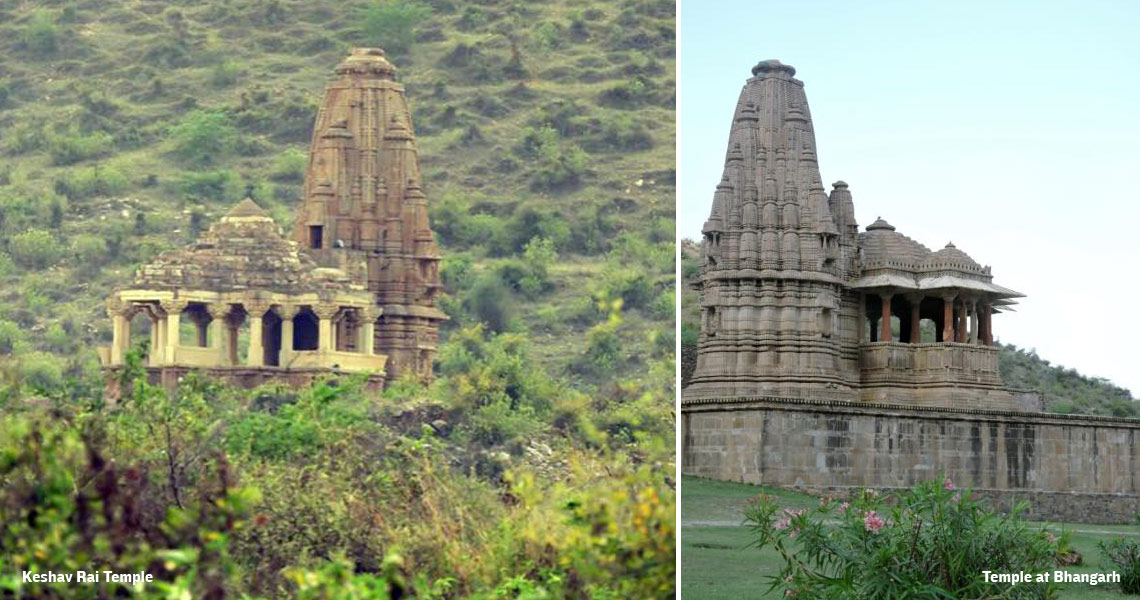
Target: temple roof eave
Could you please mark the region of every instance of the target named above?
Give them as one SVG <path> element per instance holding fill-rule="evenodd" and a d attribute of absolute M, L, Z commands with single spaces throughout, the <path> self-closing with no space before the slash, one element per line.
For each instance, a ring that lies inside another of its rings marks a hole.
<path fill-rule="evenodd" d="M 862 291 L 889 288 L 899 290 L 910 290 L 930 293 L 942 291 L 948 292 L 955 291 L 963 291 L 982 294 L 992 300 L 1019 298 L 1026 296 L 1022 293 L 994 284 L 955 276 L 921 277 L 916 278 L 900 274 L 881 273 L 876 275 L 864 276 L 855 281 L 850 287 Z"/>

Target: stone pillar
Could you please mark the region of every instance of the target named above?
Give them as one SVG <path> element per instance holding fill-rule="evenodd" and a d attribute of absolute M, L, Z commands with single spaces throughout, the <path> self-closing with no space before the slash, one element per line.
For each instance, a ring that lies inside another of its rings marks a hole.
<path fill-rule="evenodd" d="M 124 364 L 126 350 L 130 342 L 129 321 L 121 303 L 116 301 L 107 303 L 106 312 L 112 323 L 112 341 L 109 359 L 111 365 L 115 366 Z"/>
<path fill-rule="evenodd" d="M 317 304 L 312 307 L 313 313 L 319 318 L 318 335 L 318 352 L 328 352 L 334 350 L 333 329 L 333 319 L 339 310 L 338 306 L 330 304 Z"/>
<path fill-rule="evenodd" d="M 987 346 L 993 346 L 992 323 L 992 307 L 988 304 L 982 304 L 981 307 L 982 314 L 981 315 L 982 322 L 981 329 L 983 337 L 983 343 Z"/>
<path fill-rule="evenodd" d="M 866 311 L 866 293 L 859 293 L 859 299 L 857 325 L 858 329 L 857 334 L 857 339 L 861 344 L 866 338 L 866 322 L 867 318 Z"/>
<path fill-rule="evenodd" d="M 243 304 L 250 320 L 250 337 L 246 361 L 247 365 L 253 367 L 264 366 L 263 318 L 269 307 L 268 302 L 248 301 Z"/>
<path fill-rule="evenodd" d="M 959 302 L 956 303 L 956 319 L 955 317 L 956 334 L 955 341 L 959 343 L 966 343 L 966 317 L 965 313 L 966 305 L 966 300 L 962 297 Z"/>
<path fill-rule="evenodd" d="M 360 332 L 362 338 L 362 342 L 359 346 L 364 355 L 374 355 L 375 329 L 375 324 L 380 312 L 379 308 L 372 307 L 361 309 L 362 326 Z"/>
<path fill-rule="evenodd" d="M 160 350 L 163 344 L 162 338 L 164 323 L 158 309 L 152 306 L 147 309 L 147 315 L 151 323 L 150 340 L 150 349 L 148 359 L 148 366 L 157 366 L 160 362 Z"/>
<path fill-rule="evenodd" d="M 165 364 L 172 365 L 177 363 L 177 348 L 179 344 L 180 319 L 182 311 L 185 309 L 188 303 L 182 300 L 164 300 L 159 303 L 167 315 L 167 323 L 166 338 L 164 348 Z"/>
<path fill-rule="evenodd" d="M 882 303 L 881 320 L 881 329 L 880 340 L 886 342 L 892 341 L 891 318 L 891 300 L 894 294 L 881 294 Z"/>
<path fill-rule="evenodd" d="M 913 344 L 917 344 L 921 342 L 920 322 L 921 318 L 920 312 L 922 296 L 915 294 L 909 295 L 907 299 L 911 306 L 910 325 L 910 336 L 909 343 Z"/>
<path fill-rule="evenodd" d="M 979 324 L 978 313 L 977 311 L 978 307 L 976 300 L 970 301 L 969 309 L 970 321 L 969 344 L 978 344 L 979 336 L 978 328 Z"/>
<path fill-rule="evenodd" d="M 282 320 L 281 327 L 281 346 L 278 364 L 283 367 L 288 366 L 288 362 L 291 358 L 294 351 L 294 326 L 293 319 L 300 311 L 300 307 L 293 305 L 279 305 L 276 309 L 277 313 Z"/>
<path fill-rule="evenodd" d="M 220 303 L 210 303 L 206 309 L 211 318 L 209 325 L 211 331 L 210 348 L 213 352 L 216 364 L 221 365 L 229 365 L 230 363 L 228 350 L 229 344 L 223 342 L 223 332 L 227 330 L 226 318 L 229 314 L 230 308 L 228 304 Z"/>
<path fill-rule="evenodd" d="M 950 342 L 954 340 L 955 331 L 954 322 L 954 312 L 955 296 L 945 296 L 942 298 L 944 306 L 944 314 L 942 340 L 944 342 Z"/>

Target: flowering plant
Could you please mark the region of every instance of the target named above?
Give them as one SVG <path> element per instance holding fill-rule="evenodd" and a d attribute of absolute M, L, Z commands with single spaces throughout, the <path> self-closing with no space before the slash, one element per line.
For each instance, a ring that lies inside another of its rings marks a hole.
<path fill-rule="evenodd" d="M 746 523 L 755 535 L 753 546 L 772 546 L 786 563 L 778 575 L 772 577 L 771 589 L 783 588 L 785 598 L 840 599 L 941 598 L 1057 598 L 1058 588 L 1050 582 L 1006 583 L 988 583 L 982 571 L 1001 573 L 1042 573 L 1053 567 L 1063 541 L 1043 529 L 1036 530 L 1018 517 L 1028 506 L 1020 503 L 1008 514 L 999 514 L 980 501 L 972 499 L 969 490 L 959 490 L 948 477 L 887 495 L 868 489 L 857 491 L 844 501 L 827 496 L 813 509 L 790 510 L 779 506 L 776 496 L 764 495 L 753 498 L 745 509 Z"/>

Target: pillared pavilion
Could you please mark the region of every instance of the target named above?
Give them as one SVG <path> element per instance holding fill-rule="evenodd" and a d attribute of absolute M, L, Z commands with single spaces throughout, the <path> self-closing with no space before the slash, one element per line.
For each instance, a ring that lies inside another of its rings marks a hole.
<path fill-rule="evenodd" d="M 316 118 L 301 201 L 290 240 L 255 202 L 247 198 L 201 235 L 193 246 L 164 253 L 140 269 L 130 285 L 115 291 L 106 303 L 114 329 L 111 347 L 99 349 L 104 365 L 112 374 L 121 369 L 132 342 L 132 318 L 142 314 L 151 327 L 146 367 L 153 377 L 171 385 L 189 370 L 200 370 L 242 385 L 256 385 L 271 379 L 300 384 L 327 373 L 365 372 L 374 386 L 399 377 L 431 378 L 440 322 L 448 318 L 435 305 L 440 289 L 438 250 L 430 227 L 414 135 L 404 87 L 395 81 L 396 70 L 379 48 L 357 48 L 336 69 Z"/>

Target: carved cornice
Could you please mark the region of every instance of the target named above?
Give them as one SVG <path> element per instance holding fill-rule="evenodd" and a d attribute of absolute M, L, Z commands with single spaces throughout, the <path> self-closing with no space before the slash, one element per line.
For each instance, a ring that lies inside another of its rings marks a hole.
<path fill-rule="evenodd" d="M 338 305 L 333 304 L 319 303 L 311 306 L 312 312 L 321 320 L 330 320 L 336 316 L 340 309 Z"/>

